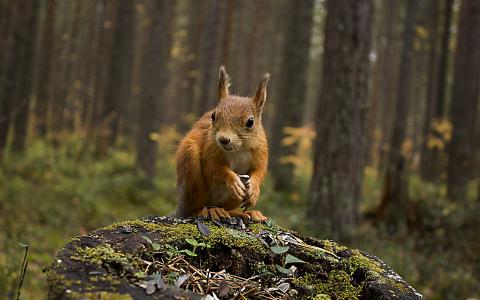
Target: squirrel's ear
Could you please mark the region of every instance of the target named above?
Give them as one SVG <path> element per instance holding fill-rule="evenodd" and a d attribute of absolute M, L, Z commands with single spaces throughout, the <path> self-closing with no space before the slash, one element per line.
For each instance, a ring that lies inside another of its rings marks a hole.
<path fill-rule="evenodd" d="M 218 89 L 217 94 L 218 92 L 218 100 L 220 101 L 227 97 L 229 94 L 229 87 L 230 85 L 229 76 L 226 72 L 225 67 L 222 65 L 219 70 Z"/>
<path fill-rule="evenodd" d="M 263 78 L 259 83 L 257 89 L 257 90 L 253 99 L 253 101 L 256 107 L 261 111 L 265 102 L 267 94 L 267 85 L 270 79 L 270 73 L 266 73 Z"/>

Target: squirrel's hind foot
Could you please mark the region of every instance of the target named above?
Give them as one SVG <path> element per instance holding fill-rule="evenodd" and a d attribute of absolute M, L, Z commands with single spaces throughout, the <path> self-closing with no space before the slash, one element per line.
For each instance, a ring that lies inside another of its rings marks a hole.
<path fill-rule="evenodd" d="M 227 211 L 220 207 L 204 207 L 199 214 L 199 216 L 200 216 L 211 219 L 212 220 L 218 220 L 224 218 L 230 218 L 230 214 Z"/>
<path fill-rule="evenodd" d="M 246 211 L 242 213 L 246 215 L 247 215 L 255 222 L 262 222 L 268 220 L 268 217 L 264 216 L 259 210 L 249 210 L 251 211 Z"/>
<path fill-rule="evenodd" d="M 235 211 L 231 211 L 227 212 L 229 213 L 231 217 L 239 217 L 246 220 L 250 220 L 254 222 L 259 223 L 267 220 L 268 218 L 262 214 L 259 210 L 252 210 L 248 211 L 240 212 Z"/>

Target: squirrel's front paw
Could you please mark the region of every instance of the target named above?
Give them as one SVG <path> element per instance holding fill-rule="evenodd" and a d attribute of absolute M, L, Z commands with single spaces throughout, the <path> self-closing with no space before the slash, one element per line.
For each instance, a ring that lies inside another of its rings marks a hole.
<path fill-rule="evenodd" d="M 260 192 L 260 188 L 259 186 L 254 180 L 250 179 L 247 183 L 248 189 L 245 198 L 244 198 L 241 206 L 247 208 L 256 206 L 255 205 L 258 200 Z"/>
<path fill-rule="evenodd" d="M 230 190 L 233 197 L 240 203 L 245 199 L 247 191 L 244 184 L 243 183 L 240 178 L 236 175 L 233 175 L 231 180 L 228 184 Z"/>

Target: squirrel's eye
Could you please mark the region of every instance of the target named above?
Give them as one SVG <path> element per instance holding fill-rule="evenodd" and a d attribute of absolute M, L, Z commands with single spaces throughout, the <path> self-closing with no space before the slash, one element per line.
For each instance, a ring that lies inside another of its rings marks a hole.
<path fill-rule="evenodd" d="M 212 121 L 215 121 L 216 116 L 215 112 L 212 112 L 211 117 Z"/>
<path fill-rule="evenodd" d="M 246 127 L 248 128 L 252 128 L 254 124 L 254 117 L 252 116 L 250 117 L 249 117 L 246 123 Z"/>

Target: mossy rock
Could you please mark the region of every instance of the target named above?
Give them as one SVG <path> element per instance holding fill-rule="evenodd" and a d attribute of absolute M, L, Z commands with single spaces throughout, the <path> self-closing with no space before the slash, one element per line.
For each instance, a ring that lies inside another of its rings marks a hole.
<path fill-rule="evenodd" d="M 239 219 L 230 219 L 219 222 L 204 221 L 199 219 L 176 219 L 165 217 L 148 217 L 143 219 L 115 224 L 73 239 L 59 251 L 54 262 L 46 269 L 49 288 L 48 299 L 215 299 L 219 298 L 258 299 L 286 298 L 301 299 L 422 299 L 421 295 L 378 258 L 358 250 L 352 250 L 328 240 L 318 240 L 300 235 L 271 224 L 245 224 Z"/>

